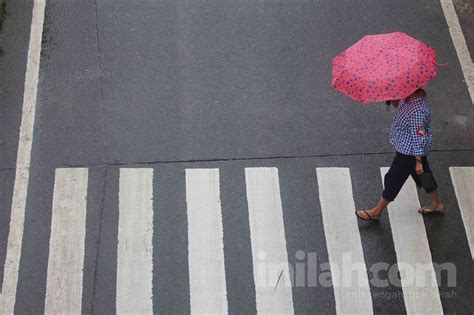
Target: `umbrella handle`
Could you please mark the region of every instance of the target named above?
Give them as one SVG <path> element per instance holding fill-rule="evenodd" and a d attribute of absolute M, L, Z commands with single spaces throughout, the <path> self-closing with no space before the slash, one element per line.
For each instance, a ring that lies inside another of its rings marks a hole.
<path fill-rule="evenodd" d="M 432 60 L 431 60 L 433 64 L 439 67 L 447 67 L 448 65 L 447 61 L 446 63 L 437 63 L 435 59 L 434 59 Z M 446 59 L 445 57 L 444 59 Z"/>

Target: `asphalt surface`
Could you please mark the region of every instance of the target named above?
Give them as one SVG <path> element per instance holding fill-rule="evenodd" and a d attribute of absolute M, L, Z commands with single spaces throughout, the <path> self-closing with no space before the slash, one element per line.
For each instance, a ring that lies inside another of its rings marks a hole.
<path fill-rule="evenodd" d="M 252 313 L 256 312 L 244 171 L 244 167 L 278 167 L 289 263 L 296 264 L 296 251 L 317 252 L 320 263 L 329 261 L 318 198 L 315 167 L 350 167 L 356 208 L 367 208 L 379 198 L 382 185 L 379 168 L 390 165 L 394 153 L 387 138 L 393 112 L 387 113 L 383 104 L 358 105 L 331 88 L 331 62 L 333 57 L 365 35 L 401 31 L 427 43 L 438 51 L 438 63 L 448 63 L 448 67 L 439 67 L 438 78 L 426 86 L 432 111 L 433 147 L 430 160 L 449 213 L 443 218 L 425 218 L 425 225 L 434 263 L 453 262 L 457 268 L 457 287 L 451 288 L 443 283 L 439 292 L 456 293 L 441 298 L 445 313 L 474 313 L 474 267 L 448 169 L 452 166 L 474 166 L 474 111 L 440 3 L 436 0 L 408 1 L 335 1 L 323 3 L 309 0 L 269 1 L 168 0 L 164 1 L 53 0 L 46 3 L 35 128 L 23 246 L 15 311 L 19 314 L 44 312 L 54 173 L 58 167 L 88 167 L 89 171 L 86 247 L 84 263 L 83 313 L 115 313 L 115 289 L 117 266 L 118 172 L 121 167 L 149 167 L 155 170 L 155 203 L 154 258 L 153 299 L 154 311 L 160 313 L 186 313 L 190 312 L 187 240 L 185 168 L 219 168 L 220 174 L 229 313 Z M 0 127 L 0 263 L 5 260 L 28 44 L 31 19 L 32 1 L 7 1 L 1 12 L 0 57 L 1 88 Z M 386 212 L 380 225 L 360 225 L 360 232 L 367 265 L 382 261 L 392 264 L 397 261 Z M 294 288 L 293 293 L 295 313 L 335 313 L 333 289 L 320 287 Z M 474 4 L 457 0 L 456 9 L 472 56 L 474 49 Z M 403 297 L 392 299 L 373 296 L 374 311 L 381 314 L 406 312 Z M 392 285 L 386 289 L 371 287 L 372 293 L 401 292 L 401 288 Z"/>

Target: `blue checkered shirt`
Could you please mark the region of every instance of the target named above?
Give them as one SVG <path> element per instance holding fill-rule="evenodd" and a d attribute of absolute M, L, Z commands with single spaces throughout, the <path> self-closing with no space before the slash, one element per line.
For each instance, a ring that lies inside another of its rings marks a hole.
<path fill-rule="evenodd" d="M 413 98 L 406 102 L 404 100 L 400 100 L 392 125 L 390 137 L 390 142 L 398 152 L 406 155 L 417 156 L 426 156 L 432 145 L 432 135 L 430 130 L 431 114 L 430 109 L 426 101 L 426 97 L 422 96 Z"/>

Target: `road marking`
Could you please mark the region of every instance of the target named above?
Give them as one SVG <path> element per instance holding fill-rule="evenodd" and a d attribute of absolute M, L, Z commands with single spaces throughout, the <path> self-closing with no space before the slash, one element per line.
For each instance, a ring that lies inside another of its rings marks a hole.
<path fill-rule="evenodd" d="M 388 207 L 388 212 L 392 231 L 392 235 L 399 268 L 406 309 L 408 314 L 442 314 L 443 312 L 436 276 L 433 266 L 430 249 L 422 216 L 417 211 L 420 207 L 416 186 L 413 180 L 409 178 L 404 185 L 396 199 Z M 383 179 L 389 168 L 384 166 L 380 171 Z"/>
<path fill-rule="evenodd" d="M 120 171 L 119 194 L 119 215 L 118 240 L 117 286 L 116 310 L 118 314 L 153 314 L 152 294 L 153 262 L 153 247 L 152 243 L 153 233 L 153 169 L 146 168 L 128 169 L 123 167 Z"/>
<path fill-rule="evenodd" d="M 34 0 L 29 44 L 25 78 L 21 123 L 19 137 L 16 166 L 16 170 L 13 195 L 12 199 L 11 216 L 6 257 L 4 269 L 4 275 L 1 294 L 0 295 L 0 308 L 4 314 L 9 314 L 13 313 L 15 303 L 22 244 L 25 214 L 26 200 L 28 188 L 31 153 L 35 115 L 40 57 L 45 7 L 45 0 Z"/>
<path fill-rule="evenodd" d="M 450 167 L 449 169 L 451 174 L 452 180 L 459 206 L 467 237 L 471 252 L 472 258 L 474 261 L 474 167 Z"/>
<path fill-rule="evenodd" d="M 245 168 L 247 197 L 248 203 L 250 231 L 253 261 L 253 268 L 256 291 L 256 304 L 258 313 L 267 314 L 293 314 L 294 312 L 288 260 L 281 199 L 278 172 L 277 168 Z"/>
<path fill-rule="evenodd" d="M 88 174 L 88 168 L 71 168 L 67 169 L 56 169 L 53 200 L 51 232 L 47 277 L 47 288 L 45 302 L 45 314 L 81 314 L 82 304 L 82 292 L 83 270 L 86 226 L 86 213 Z"/>
<path fill-rule="evenodd" d="M 350 173 L 348 168 L 316 168 L 323 222 L 333 282 L 337 314 L 373 314 L 373 309 L 371 295 L 358 226 L 357 219 L 354 214 L 355 208 L 353 197 Z M 357 271 L 358 276 L 354 276 L 353 271 Z"/>
<path fill-rule="evenodd" d="M 468 49 L 464 35 L 454 6 L 452 0 L 441 0 L 441 3 L 448 26 L 450 34 L 456 50 L 461 66 L 471 99 L 471 101 L 474 105 L 474 67 L 469 50 Z"/>
<path fill-rule="evenodd" d="M 223 243 L 223 230 L 218 169 L 186 169 L 186 193 L 188 224 L 189 262 L 191 312 L 197 314 L 224 314 L 228 312 Z"/>

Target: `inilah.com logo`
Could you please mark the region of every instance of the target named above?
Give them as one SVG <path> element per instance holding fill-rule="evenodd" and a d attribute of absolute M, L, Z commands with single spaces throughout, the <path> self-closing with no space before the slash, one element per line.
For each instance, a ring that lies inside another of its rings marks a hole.
<path fill-rule="evenodd" d="M 369 265 L 353 259 L 352 253 L 345 253 L 330 262 L 318 262 L 318 253 L 299 250 L 295 254 L 295 263 L 279 262 L 269 256 L 263 250 L 257 253 L 254 269 L 255 285 L 260 288 L 269 287 L 273 288 L 280 285 L 299 287 L 366 287 L 370 285 L 381 288 L 391 286 L 413 286 L 421 288 L 441 286 L 442 278 L 448 287 L 456 287 L 457 277 L 457 269 L 453 263 L 447 262 L 440 264 L 434 263 L 416 263 L 400 262 L 392 264 L 385 262 L 379 262 Z"/>

